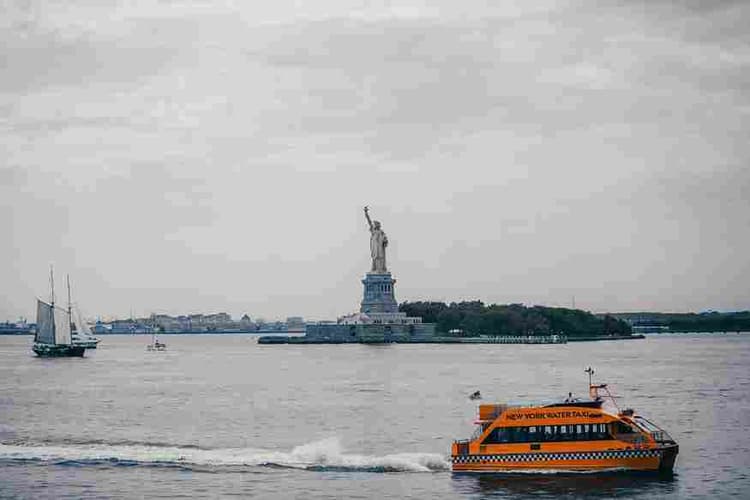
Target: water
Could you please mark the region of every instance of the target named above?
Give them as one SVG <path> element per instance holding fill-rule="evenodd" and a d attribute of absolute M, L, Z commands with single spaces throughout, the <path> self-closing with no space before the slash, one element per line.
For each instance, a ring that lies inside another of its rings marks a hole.
<path fill-rule="evenodd" d="M 541 498 L 576 497 L 605 498 L 713 498 L 744 496 L 750 487 L 750 334 L 650 336 L 647 340 L 556 345 L 409 345 L 263 346 L 247 335 L 165 336 L 168 352 L 146 352 L 147 336 L 105 336 L 99 350 L 88 351 L 85 359 L 40 359 L 32 356 L 29 337 L 0 337 L 0 497 L 45 498 L 218 497 L 235 495 L 264 498 Z M 681 445 L 675 476 L 669 479 L 618 474 L 454 475 L 448 470 L 450 441 L 470 436 L 476 405 L 466 397 L 479 388 L 487 401 L 548 399 L 586 393 L 588 364 L 598 369 L 594 380 L 609 383 L 622 400 L 665 428 Z"/>

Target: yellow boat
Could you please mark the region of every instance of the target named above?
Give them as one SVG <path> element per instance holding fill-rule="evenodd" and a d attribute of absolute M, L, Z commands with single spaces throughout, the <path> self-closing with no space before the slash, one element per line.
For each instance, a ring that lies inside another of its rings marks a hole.
<path fill-rule="evenodd" d="M 609 471 L 620 470 L 671 473 L 679 450 L 677 443 L 663 430 L 630 408 L 620 411 L 606 384 L 594 385 L 590 382 L 594 371 L 589 368 L 589 400 L 574 399 L 571 394 L 564 402 L 542 405 L 480 404 L 478 413 L 477 429 L 472 439 L 454 441 L 451 454 L 453 472 L 568 471 Z"/>

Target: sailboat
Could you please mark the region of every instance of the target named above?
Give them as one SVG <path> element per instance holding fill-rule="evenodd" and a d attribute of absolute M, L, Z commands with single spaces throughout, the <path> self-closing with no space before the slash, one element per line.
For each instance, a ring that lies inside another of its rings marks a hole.
<path fill-rule="evenodd" d="M 92 334 L 90 328 L 84 320 L 78 307 L 68 307 L 71 311 L 72 325 L 75 329 L 71 335 L 73 345 L 82 346 L 88 349 L 96 349 L 98 343 L 102 340 Z M 70 282 L 68 277 L 68 283 L 69 304 L 70 302 Z"/>
<path fill-rule="evenodd" d="M 72 334 L 72 344 L 84 347 L 88 349 L 96 349 L 98 344 L 101 340 L 101 339 L 93 335 L 90 329 L 80 316 L 80 311 L 74 311 L 73 316 L 75 330 Z"/>
<path fill-rule="evenodd" d="M 55 306 L 53 269 L 50 269 L 51 301 L 48 303 L 37 298 L 37 328 L 32 349 L 39 357 L 82 357 L 85 351 L 85 347 L 73 344 L 71 336 L 71 307 L 65 310 Z"/>

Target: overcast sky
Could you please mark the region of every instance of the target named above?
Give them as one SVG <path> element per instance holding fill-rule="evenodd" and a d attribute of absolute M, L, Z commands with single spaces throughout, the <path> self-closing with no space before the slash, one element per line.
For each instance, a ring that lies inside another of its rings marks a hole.
<path fill-rule="evenodd" d="M 299 314 L 311 319 L 331 318 L 359 309 L 363 275 L 369 268 L 369 231 L 361 209 L 366 203 L 389 237 L 388 257 L 399 301 L 480 299 L 486 302 L 575 306 L 596 312 L 733 310 L 750 308 L 750 10 L 748 2 L 380 1 L 186 2 L 161 0 L 0 1 L 0 319 L 34 318 L 35 296 L 48 296 L 48 265 L 54 263 L 58 284 L 70 273 L 76 300 L 88 316 L 225 311 L 270 319 Z"/>

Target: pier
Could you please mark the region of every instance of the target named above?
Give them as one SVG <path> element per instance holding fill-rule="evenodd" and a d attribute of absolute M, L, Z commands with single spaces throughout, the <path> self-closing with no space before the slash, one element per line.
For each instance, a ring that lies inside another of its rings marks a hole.
<path fill-rule="evenodd" d="M 566 335 L 551 335 L 549 336 L 492 336 L 470 337 L 441 337 L 437 336 L 423 339 L 401 339 L 388 341 L 382 338 L 369 340 L 355 338 L 351 340 L 344 339 L 340 337 L 328 338 L 301 336 L 263 336 L 258 339 L 258 344 L 344 344 L 348 343 L 371 344 L 397 343 L 408 344 L 565 344 L 568 340 Z"/>

